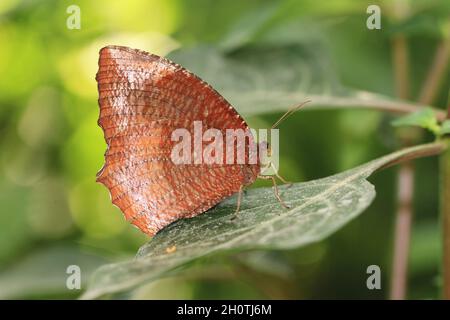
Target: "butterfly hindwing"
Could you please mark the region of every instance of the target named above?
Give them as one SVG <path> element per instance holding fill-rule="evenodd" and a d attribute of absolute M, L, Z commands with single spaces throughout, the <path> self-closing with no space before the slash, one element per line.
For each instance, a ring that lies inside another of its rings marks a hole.
<path fill-rule="evenodd" d="M 98 123 L 102 127 L 108 148 L 105 154 L 105 164 L 97 176 L 97 180 L 105 185 L 110 191 L 112 200 L 122 211 L 126 218 L 147 234 L 152 235 L 170 223 L 184 217 L 192 217 L 209 209 L 223 199 L 238 191 L 242 185 L 251 182 L 257 177 L 252 170 L 250 180 L 243 165 L 210 164 L 174 164 L 171 159 L 171 152 L 176 142 L 172 141 L 171 134 L 176 128 L 186 128 L 194 136 L 193 121 L 202 121 L 203 128 L 232 129 L 248 129 L 247 124 L 227 101 L 210 86 L 199 78 L 182 67 L 163 58 L 127 47 L 109 46 L 100 50 L 99 68 L 96 79 L 98 83 L 100 112 Z"/>

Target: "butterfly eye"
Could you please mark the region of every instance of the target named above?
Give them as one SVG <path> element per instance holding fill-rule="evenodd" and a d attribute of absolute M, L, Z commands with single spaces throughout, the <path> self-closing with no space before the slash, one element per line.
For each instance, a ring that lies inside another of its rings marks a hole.
<path fill-rule="evenodd" d="M 260 142 L 259 146 L 260 152 L 266 152 L 266 155 L 270 157 L 271 155 L 271 150 L 269 142 L 265 141 L 261 141 L 263 142 Z"/>

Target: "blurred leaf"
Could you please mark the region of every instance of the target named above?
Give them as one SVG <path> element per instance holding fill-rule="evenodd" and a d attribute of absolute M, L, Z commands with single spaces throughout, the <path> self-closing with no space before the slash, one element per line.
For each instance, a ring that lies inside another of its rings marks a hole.
<path fill-rule="evenodd" d="M 48 248 L 41 249 L 30 254 L 18 262 L 12 265 L 0 273 L 0 299 L 9 299 L 31 297 L 35 295 L 41 296 L 46 295 L 48 296 L 58 294 L 72 295 L 77 293 L 77 290 L 72 291 L 67 289 L 66 282 L 68 275 L 66 272 L 68 265 L 78 265 L 81 270 L 81 281 L 82 287 L 94 269 L 105 262 L 105 260 L 90 254 L 84 253 L 74 247 L 56 246 Z"/>
<path fill-rule="evenodd" d="M 236 107 L 238 111 L 248 114 L 270 112 L 287 109 L 293 105 L 303 101 L 312 94 L 321 95 L 325 100 L 327 95 L 336 96 L 345 93 L 345 89 L 341 88 L 331 68 L 329 70 L 327 59 L 315 52 L 315 48 L 309 49 L 299 45 L 285 47 L 247 48 L 231 56 L 224 56 L 216 50 L 208 47 L 203 47 L 177 51 L 170 54 L 169 58 L 184 66 L 201 77 L 210 84 Z"/>
<path fill-rule="evenodd" d="M 70 233 L 73 229 L 73 223 L 67 201 L 67 189 L 65 183 L 60 179 L 56 177 L 46 177 L 44 180 L 37 183 L 32 187 L 29 202 L 26 211 L 28 223 L 34 235 L 40 237 L 47 239 L 58 239 Z"/>
<path fill-rule="evenodd" d="M 294 271 L 291 265 L 276 251 L 269 251 L 256 251 L 244 252 L 236 257 L 240 263 L 251 269 L 261 273 L 287 279 L 294 276 Z"/>
<path fill-rule="evenodd" d="M 303 183 L 296 183 L 290 188 L 280 187 L 282 199 L 290 206 L 289 210 L 282 208 L 274 196 L 271 188 L 251 189 L 244 198 L 239 218 L 231 222 L 234 214 L 236 199 L 232 197 L 206 213 L 191 219 L 182 219 L 161 230 L 149 243 L 140 248 L 136 260 L 103 266 L 96 271 L 83 298 L 95 298 L 105 294 L 126 290 L 163 276 L 168 272 L 191 261 L 210 254 L 230 250 L 267 249 L 291 249 L 319 241 L 338 230 L 368 207 L 376 195 L 374 188 L 366 179 L 375 171 L 405 158 L 411 158 L 417 153 L 421 154 L 442 148 L 442 144 L 428 144 L 405 149 L 380 158 L 350 170 L 325 178 Z"/>
<path fill-rule="evenodd" d="M 0 201 L 1 205 L 0 224 L 0 267 L 3 267 L 6 261 L 10 258 L 20 253 L 30 243 L 31 237 L 29 233 L 29 228 L 26 217 L 26 209 L 29 199 L 29 189 L 12 185 L 6 181 L 0 181 Z"/>
<path fill-rule="evenodd" d="M 78 180 L 95 177 L 96 172 L 101 168 L 103 161 L 103 153 L 105 149 L 105 145 L 101 130 L 97 124 L 98 112 L 93 105 L 93 109 L 89 114 L 85 115 L 85 119 L 80 119 L 77 128 L 73 131 L 72 135 L 65 143 L 62 147 L 62 156 L 67 173 Z"/>
<path fill-rule="evenodd" d="M 414 15 L 407 19 L 398 23 L 398 24 L 392 26 L 389 31 L 394 34 L 412 35 L 429 34 L 435 35 L 440 33 L 441 29 L 438 21 L 434 18 L 430 16 L 422 15 Z"/>
<path fill-rule="evenodd" d="M 0 4 L 0 14 L 4 14 L 5 13 L 9 10 L 13 9 L 19 2 L 18 0 L 3 0 Z"/>
<path fill-rule="evenodd" d="M 26 28 L 26 26 L 20 25 L 12 26 L 2 22 L 0 26 L 0 41 L 5 44 L 0 52 L 0 73 L 7 76 L 8 80 L 0 82 L 0 97 L 1 101 L 15 100 L 20 101 L 26 97 L 33 89 L 46 83 L 51 77 L 51 65 L 45 52 L 45 46 L 41 41 L 35 40 L 39 38 L 33 28 Z"/>
<path fill-rule="evenodd" d="M 117 207 L 111 205 L 110 199 L 107 191 L 101 185 L 94 182 L 93 179 L 86 179 L 81 182 L 72 188 L 69 195 L 69 204 L 74 222 L 84 231 L 86 235 L 99 239 L 116 237 L 128 226 L 124 222 L 124 218 Z"/>
<path fill-rule="evenodd" d="M 308 99 L 312 100 L 304 110 L 319 108 L 370 108 L 400 112 L 411 112 L 417 110 L 416 106 L 379 95 L 363 91 L 351 90 L 342 86 L 333 70 L 331 63 L 320 47 L 297 45 L 277 47 L 250 47 L 244 48 L 228 57 L 211 48 L 203 47 L 176 51 L 168 55 L 170 59 L 182 65 L 201 77 L 208 82 L 230 102 L 240 112 L 247 115 L 284 111 L 295 105 Z"/>
<path fill-rule="evenodd" d="M 411 250 L 409 261 L 411 277 L 418 276 L 430 270 L 437 271 L 439 264 L 441 249 L 439 226 L 438 223 L 425 222 L 415 226 L 414 231 L 412 235 Z"/>
<path fill-rule="evenodd" d="M 154 31 L 168 34 L 174 31 L 178 24 L 178 4 L 176 0 L 129 0 L 125 6 L 122 2 L 108 2 L 108 10 L 104 10 L 105 2 L 91 2 L 93 7 L 91 11 L 96 13 L 96 20 L 100 16 L 101 21 L 109 27 L 113 29 L 143 30 Z"/>
<path fill-rule="evenodd" d="M 309 1 L 302 1 L 301 5 L 295 1 L 272 1 L 266 4 L 260 4 L 256 10 L 252 10 L 248 13 L 243 15 L 229 30 L 219 45 L 224 50 L 231 51 L 249 44 L 280 45 L 311 42 L 316 42 L 324 37 L 322 31 L 324 26 L 342 21 L 341 15 L 347 16 L 355 12 L 365 12 L 366 7 L 363 2 L 357 2 L 350 0 L 336 2 L 332 1 L 325 2 Z"/>
<path fill-rule="evenodd" d="M 447 1 L 441 1 L 441 3 L 435 3 L 435 6 L 421 10 L 416 11 L 414 14 L 402 20 L 397 22 L 388 29 L 388 32 L 395 34 L 397 33 L 410 36 L 428 36 L 441 38 L 446 32 L 446 26 L 448 23 L 448 18 L 450 14 L 450 6 Z"/>
<path fill-rule="evenodd" d="M 440 133 L 440 134 L 444 135 L 445 134 L 450 134 L 450 120 L 447 120 L 443 122 L 441 126 Z"/>
<path fill-rule="evenodd" d="M 18 132 L 21 138 L 28 146 L 36 148 L 44 148 L 53 143 L 57 142 L 57 138 L 61 138 L 61 114 L 58 91 L 54 88 L 50 87 L 41 87 L 34 90 L 27 104 L 27 106 L 23 111 L 18 126 Z M 39 118 L 39 122 L 35 120 Z"/>
<path fill-rule="evenodd" d="M 439 135 L 440 130 L 435 113 L 432 109 L 428 107 L 413 113 L 394 120 L 392 123 L 395 126 L 418 126 L 429 130 L 435 134 L 435 135 Z"/>
<path fill-rule="evenodd" d="M 266 25 L 275 14 L 280 5 L 276 1 L 269 4 L 263 5 L 257 10 L 252 10 L 247 14 L 246 14 L 234 24 L 220 44 L 221 48 L 225 50 L 233 50 L 252 41 L 261 28 Z"/>

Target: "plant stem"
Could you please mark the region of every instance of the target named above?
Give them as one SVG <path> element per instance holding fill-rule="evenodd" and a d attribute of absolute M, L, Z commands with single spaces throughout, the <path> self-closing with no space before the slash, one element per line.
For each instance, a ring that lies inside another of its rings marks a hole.
<path fill-rule="evenodd" d="M 393 40 L 393 59 L 394 73 L 396 88 L 396 96 L 402 99 L 408 99 L 409 95 L 409 64 L 408 66 L 409 59 L 408 50 L 408 46 L 406 38 L 402 35 L 397 35 Z"/>
<path fill-rule="evenodd" d="M 440 156 L 440 170 L 441 182 L 440 199 L 441 205 L 440 211 L 442 227 L 442 245 L 443 249 L 442 256 L 442 267 L 443 289 L 442 293 L 445 300 L 450 300 L 450 200 L 450 150 L 448 149 Z M 450 119 L 450 89 L 448 93 L 447 119 Z"/>
<path fill-rule="evenodd" d="M 443 299 L 450 300 L 450 203 L 446 200 L 450 198 L 450 150 L 447 149 L 440 157 L 440 170 L 441 184 L 440 199 L 441 205 L 440 212 L 442 228 L 442 274 L 443 288 L 442 293 Z M 437 47 L 434 60 L 429 70 L 425 84 L 421 91 L 420 102 L 424 104 L 431 104 L 433 101 L 439 89 L 440 84 L 448 66 L 450 54 L 450 19 L 448 25 L 448 31 L 444 34 L 445 38 Z M 450 90 L 447 111 L 447 119 L 450 119 Z"/>
<path fill-rule="evenodd" d="M 396 96 L 401 99 L 409 99 L 409 91 L 410 85 L 409 81 L 410 77 L 409 66 L 409 60 L 408 43 L 406 37 L 400 33 L 395 35 L 392 40 L 392 53 L 394 73 Z M 392 17 L 397 22 L 403 22 L 410 14 L 410 7 L 409 0 L 394 0 L 392 8 Z"/>
<path fill-rule="evenodd" d="M 405 152 L 402 156 L 398 157 L 382 166 L 377 170 L 380 170 L 415 159 L 432 156 L 435 155 L 439 155 L 443 153 L 443 151 L 447 149 L 448 145 L 446 142 L 440 140 L 432 143 L 423 144 L 401 149 Z"/>
<path fill-rule="evenodd" d="M 292 101 L 300 101 L 311 100 L 311 102 L 306 105 L 303 110 L 310 110 L 343 109 L 366 109 L 399 114 L 407 114 L 421 110 L 426 105 L 421 105 L 416 103 L 405 101 L 391 101 L 387 99 L 383 99 L 371 93 L 362 91 L 364 92 L 358 92 L 356 96 L 352 97 L 330 97 L 322 95 L 311 95 L 297 94 L 289 96 L 284 96 L 287 98 L 286 102 L 278 101 L 278 105 L 272 105 L 262 106 L 258 109 L 252 108 L 240 108 L 239 111 L 248 115 L 256 113 L 261 114 L 261 113 L 279 111 L 285 111 L 292 106 Z M 438 120 L 442 121 L 446 119 L 446 112 L 440 109 L 432 108 L 435 113 Z M 270 92 L 278 97 L 283 93 L 276 92 Z M 256 93 L 252 91 L 251 95 L 255 95 Z"/>
<path fill-rule="evenodd" d="M 443 289 L 443 298 L 450 301 L 450 201 L 450 150 L 446 150 L 440 157 L 441 183 L 441 217 L 442 229 L 443 251 L 442 267 Z"/>
<path fill-rule="evenodd" d="M 439 141 L 434 143 L 421 146 L 416 152 L 412 152 L 405 156 L 397 159 L 386 166 L 391 166 L 402 162 L 402 165 L 399 174 L 399 211 L 397 212 L 396 237 L 394 251 L 390 298 L 393 299 L 403 299 L 406 295 L 407 281 L 407 267 L 411 228 L 412 215 L 409 207 L 412 201 L 411 197 L 413 184 L 409 179 L 412 179 L 411 174 L 402 170 L 413 170 L 410 160 L 426 156 L 441 154 L 441 164 L 444 172 L 444 163 L 446 173 L 443 178 L 441 201 L 442 199 L 442 214 L 444 237 L 444 260 L 443 264 L 444 276 L 444 295 L 446 299 L 450 299 L 450 203 L 446 202 L 445 199 L 450 199 L 450 150 L 446 150 L 447 144 L 443 141 Z"/>
<path fill-rule="evenodd" d="M 394 247 L 392 264 L 391 283 L 390 299 L 397 300 L 405 300 L 407 291 L 408 265 L 411 233 L 411 229 L 413 214 L 412 202 L 414 191 L 414 168 L 411 162 L 404 162 L 400 167 L 397 177 L 397 206 L 394 239 Z M 409 68 L 409 63 L 408 42 L 404 35 L 398 34 L 393 38 L 392 45 L 392 50 L 394 74 L 396 94 L 399 99 L 409 99 L 409 89 L 410 85 L 409 80 L 410 75 Z M 399 21 L 403 20 L 407 17 L 409 10 L 408 2 L 398 0 L 394 2 L 394 14 Z M 403 146 L 410 144 L 412 139 L 408 136 L 403 135 L 399 137 Z"/>
<path fill-rule="evenodd" d="M 438 45 L 436 49 L 434 58 L 423 87 L 422 88 L 419 100 L 421 104 L 431 104 L 439 90 L 440 85 L 443 77 L 446 73 L 447 68 L 450 56 L 450 36 L 446 34 L 446 37 Z M 450 29 L 448 33 L 450 34 Z"/>
<path fill-rule="evenodd" d="M 407 290 L 407 277 L 411 231 L 412 219 L 412 202 L 414 187 L 414 168 L 412 162 L 406 162 L 400 166 L 398 174 L 397 204 L 398 206 L 396 215 L 395 232 L 394 250 L 391 280 L 391 287 L 390 298 L 396 300 L 405 299 Z"/>

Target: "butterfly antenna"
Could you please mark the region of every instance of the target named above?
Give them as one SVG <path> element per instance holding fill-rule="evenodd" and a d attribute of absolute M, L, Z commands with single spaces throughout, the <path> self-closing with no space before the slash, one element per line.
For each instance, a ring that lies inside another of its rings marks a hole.
<path fill-rule="evenodd" d="M 306 104 L 310 102 L 311 102 L 311 100 L 307 100 L 303 102 L 302 103 L 291 108 L 284 114 L 272 125 L 271 129 L 273 129 L 280 125 L 280 123 L 287 119 L 290 116 L 301 108 Z"/>

